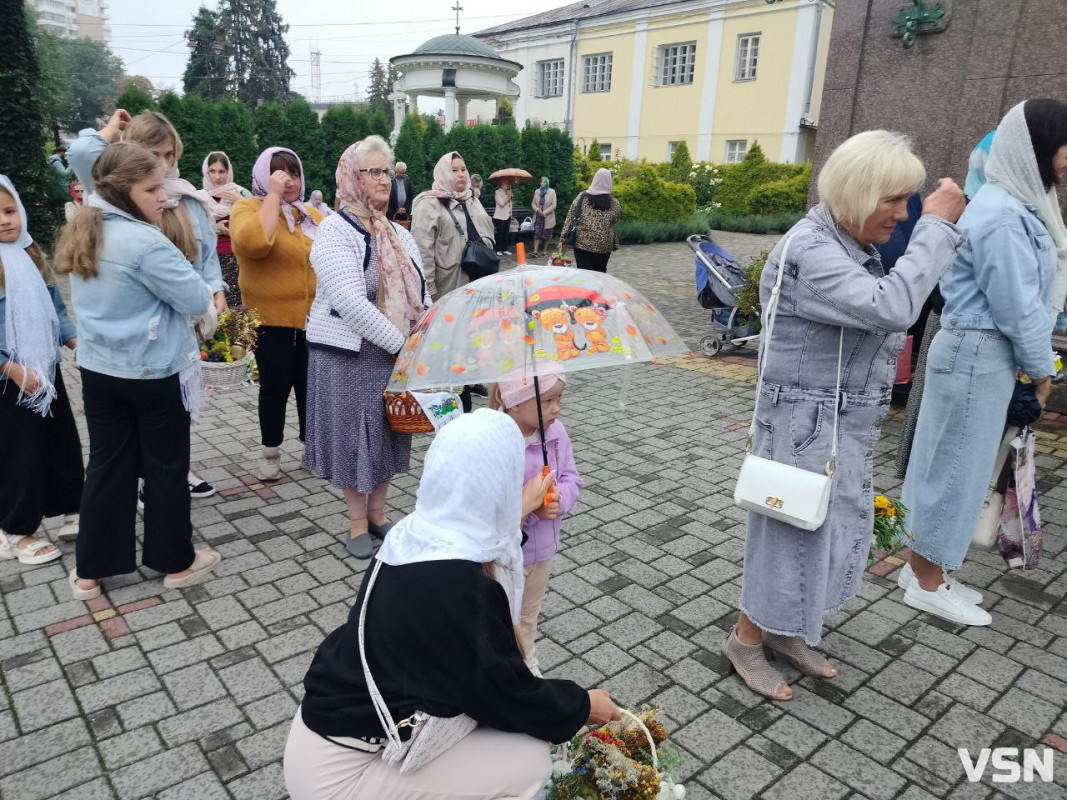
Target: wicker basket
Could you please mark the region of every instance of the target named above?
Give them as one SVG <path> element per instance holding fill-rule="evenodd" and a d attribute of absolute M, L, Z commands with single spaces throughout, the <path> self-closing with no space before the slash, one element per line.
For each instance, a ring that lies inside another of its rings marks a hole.
<path fill-rule="evenodd" d="M 232 362 L 213 362 L 201 361 L 203 381 L 205 388 L 220 390 L 233 388 L 243 385 L 249 360 L 248 356 Z"/>
<path fill-rule="evenodd" d="M 393 221 L 406 229 L 410 230 L 411 226 L 411 218 L 406 212 L 401 210 L 402 211 L 397 211 L 393 218 Z"/>
<path fill-rule="evenodd" d="M 394 394 L 383 392 L 386 418 L 392 431 L 399 434 L 412 434 L 433 433 L 435 428 L 415 398 L 409 393 Z"/>

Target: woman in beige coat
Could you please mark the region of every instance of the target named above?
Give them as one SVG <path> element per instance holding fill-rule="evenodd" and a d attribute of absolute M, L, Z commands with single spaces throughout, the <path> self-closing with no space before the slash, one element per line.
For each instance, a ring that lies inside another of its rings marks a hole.
<path fill-rule="evenodd" d="M 534 214 L 533 237 L 533 255 L 538 255 L 543 252 L 547 255 L 550 249 L 549 245 L 553 237 L 553 232 L 556 222 L 555 212 L 557 205 L 557 198 L 555 190 L 550 187 L 550 182 L 547 177 L 542 176 L 539 189 L 535 191 L 532 200 L 532 206 Z"/>
<path fill-rule="evenodd" d="M 411 231 L 420 251 L 427 290 L 434 300 L 469 282 L 469 277 L 460 267 L 463 251 L 470 238 L 493 239 L 493 224 L 482 205 L 472 198 L 469 186 L 469 177 L 464 160 L 458 152 L 448 152 L 435 165 L 433 188 L 418 195 L 412 205 L 412 224 Z"/>
<path fill-rule="evenodd" d="M 513 194 L 510 181 L 504 178 L 500 179 L 494 195 L 495 207 L 492 219 L 495 231 L 495 249 L 498 255 L 510 255 L 508 248 L 511 226 L 513 203 Z"/>

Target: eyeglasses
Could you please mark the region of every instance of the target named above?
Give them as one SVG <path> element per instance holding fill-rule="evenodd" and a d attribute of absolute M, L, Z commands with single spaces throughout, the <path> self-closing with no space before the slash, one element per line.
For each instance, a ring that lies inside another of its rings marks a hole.
<path fill-rule="evenodd" d="M 389 178 L 390 180 L 394 178 L 396 174 L 395 170 L 389 169 L 369 168 L 371 169 L 360 169 L 359 172 L 369 174 L 372 179 L 379 180 L 385 177 Z"/>

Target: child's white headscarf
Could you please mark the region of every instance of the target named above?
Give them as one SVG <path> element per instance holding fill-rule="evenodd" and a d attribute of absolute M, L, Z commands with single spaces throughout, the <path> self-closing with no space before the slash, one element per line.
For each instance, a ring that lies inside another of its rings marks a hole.
<path fill-rule="evenodd" d="M 1033 207 L 1054 241 L 1058 255 L 1058 267 L 1051 298 L 1053 311 L 1057 313 L 1063 311 L 1067 297 L 1067 230 L 1059 205 L 1056 188 L 1046 189 L 1041 177 L 1025 117 L 1024 102 L 1016 105 L 1004 117 L 996 131 L 985 168 L 986 182 L 1000 186 L 1018 200 Z"/>
<path fill-rule="evenodd" d="M 0 186 L 14 198 L 22 223 L 22 233 L 14 243 L 0 243 L 0 260 L 4 268 L 6 299 L 5 331 L 8 355 L 8 359 L 37 374 L 42 384 L 32 395 L 19 390 L 18 403 L 43 416 L 48 416 L 51 402 L 57 396 L 54 384 L 60 327 L 57 313 L 46 285 L 36 264 L 25 249 L 34 243 L 28 229 L 28 219 L 19 195 L 7 175 L 0 175 Z"/>
<path fill-rule="evenodd" d="M 521 542 L 522 496 L 526 443 L 516 423 L 507 415 L 482 409 L 455 419 L 437 433 L 427 452 L 414 512 L 401 520 L 390 530 L 376 557 L 390 566 L 456 559 L 495 564 L 495 575 L 507 594 L 513 622 L 519 622 L 524 583 Z"/>

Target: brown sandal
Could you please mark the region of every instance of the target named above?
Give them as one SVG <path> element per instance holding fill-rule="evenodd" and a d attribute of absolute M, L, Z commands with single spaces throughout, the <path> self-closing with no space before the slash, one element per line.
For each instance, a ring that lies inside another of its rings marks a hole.
<path fill-rule="evenodd" d="M 789 637 L 777 634 L 765 633 L 763 639 L 764 646 L 785 658 L 797 671 L 806 676 L 821 679 L 831 679 L 837 676 L 837 670 L 819 653 L 806 645 L 802 637 Z M 828 675 L 826 671 L 828 666 L 833 673 Z"/>
<path fill-rule="evenodd" d="M 782 702 L 792 700 L 792 691 L 783 675 L 771 666 L 764 655 L 762 644 L 744 644 L 736 637 L 736 626 L 722 645 L 721 652 L 723 666 L 736 672 L 750 689 L 760 695 L 776 701 Z M 779 691 L 783 687 L 790 692 L 788 697 L 779 697 Z"/>

